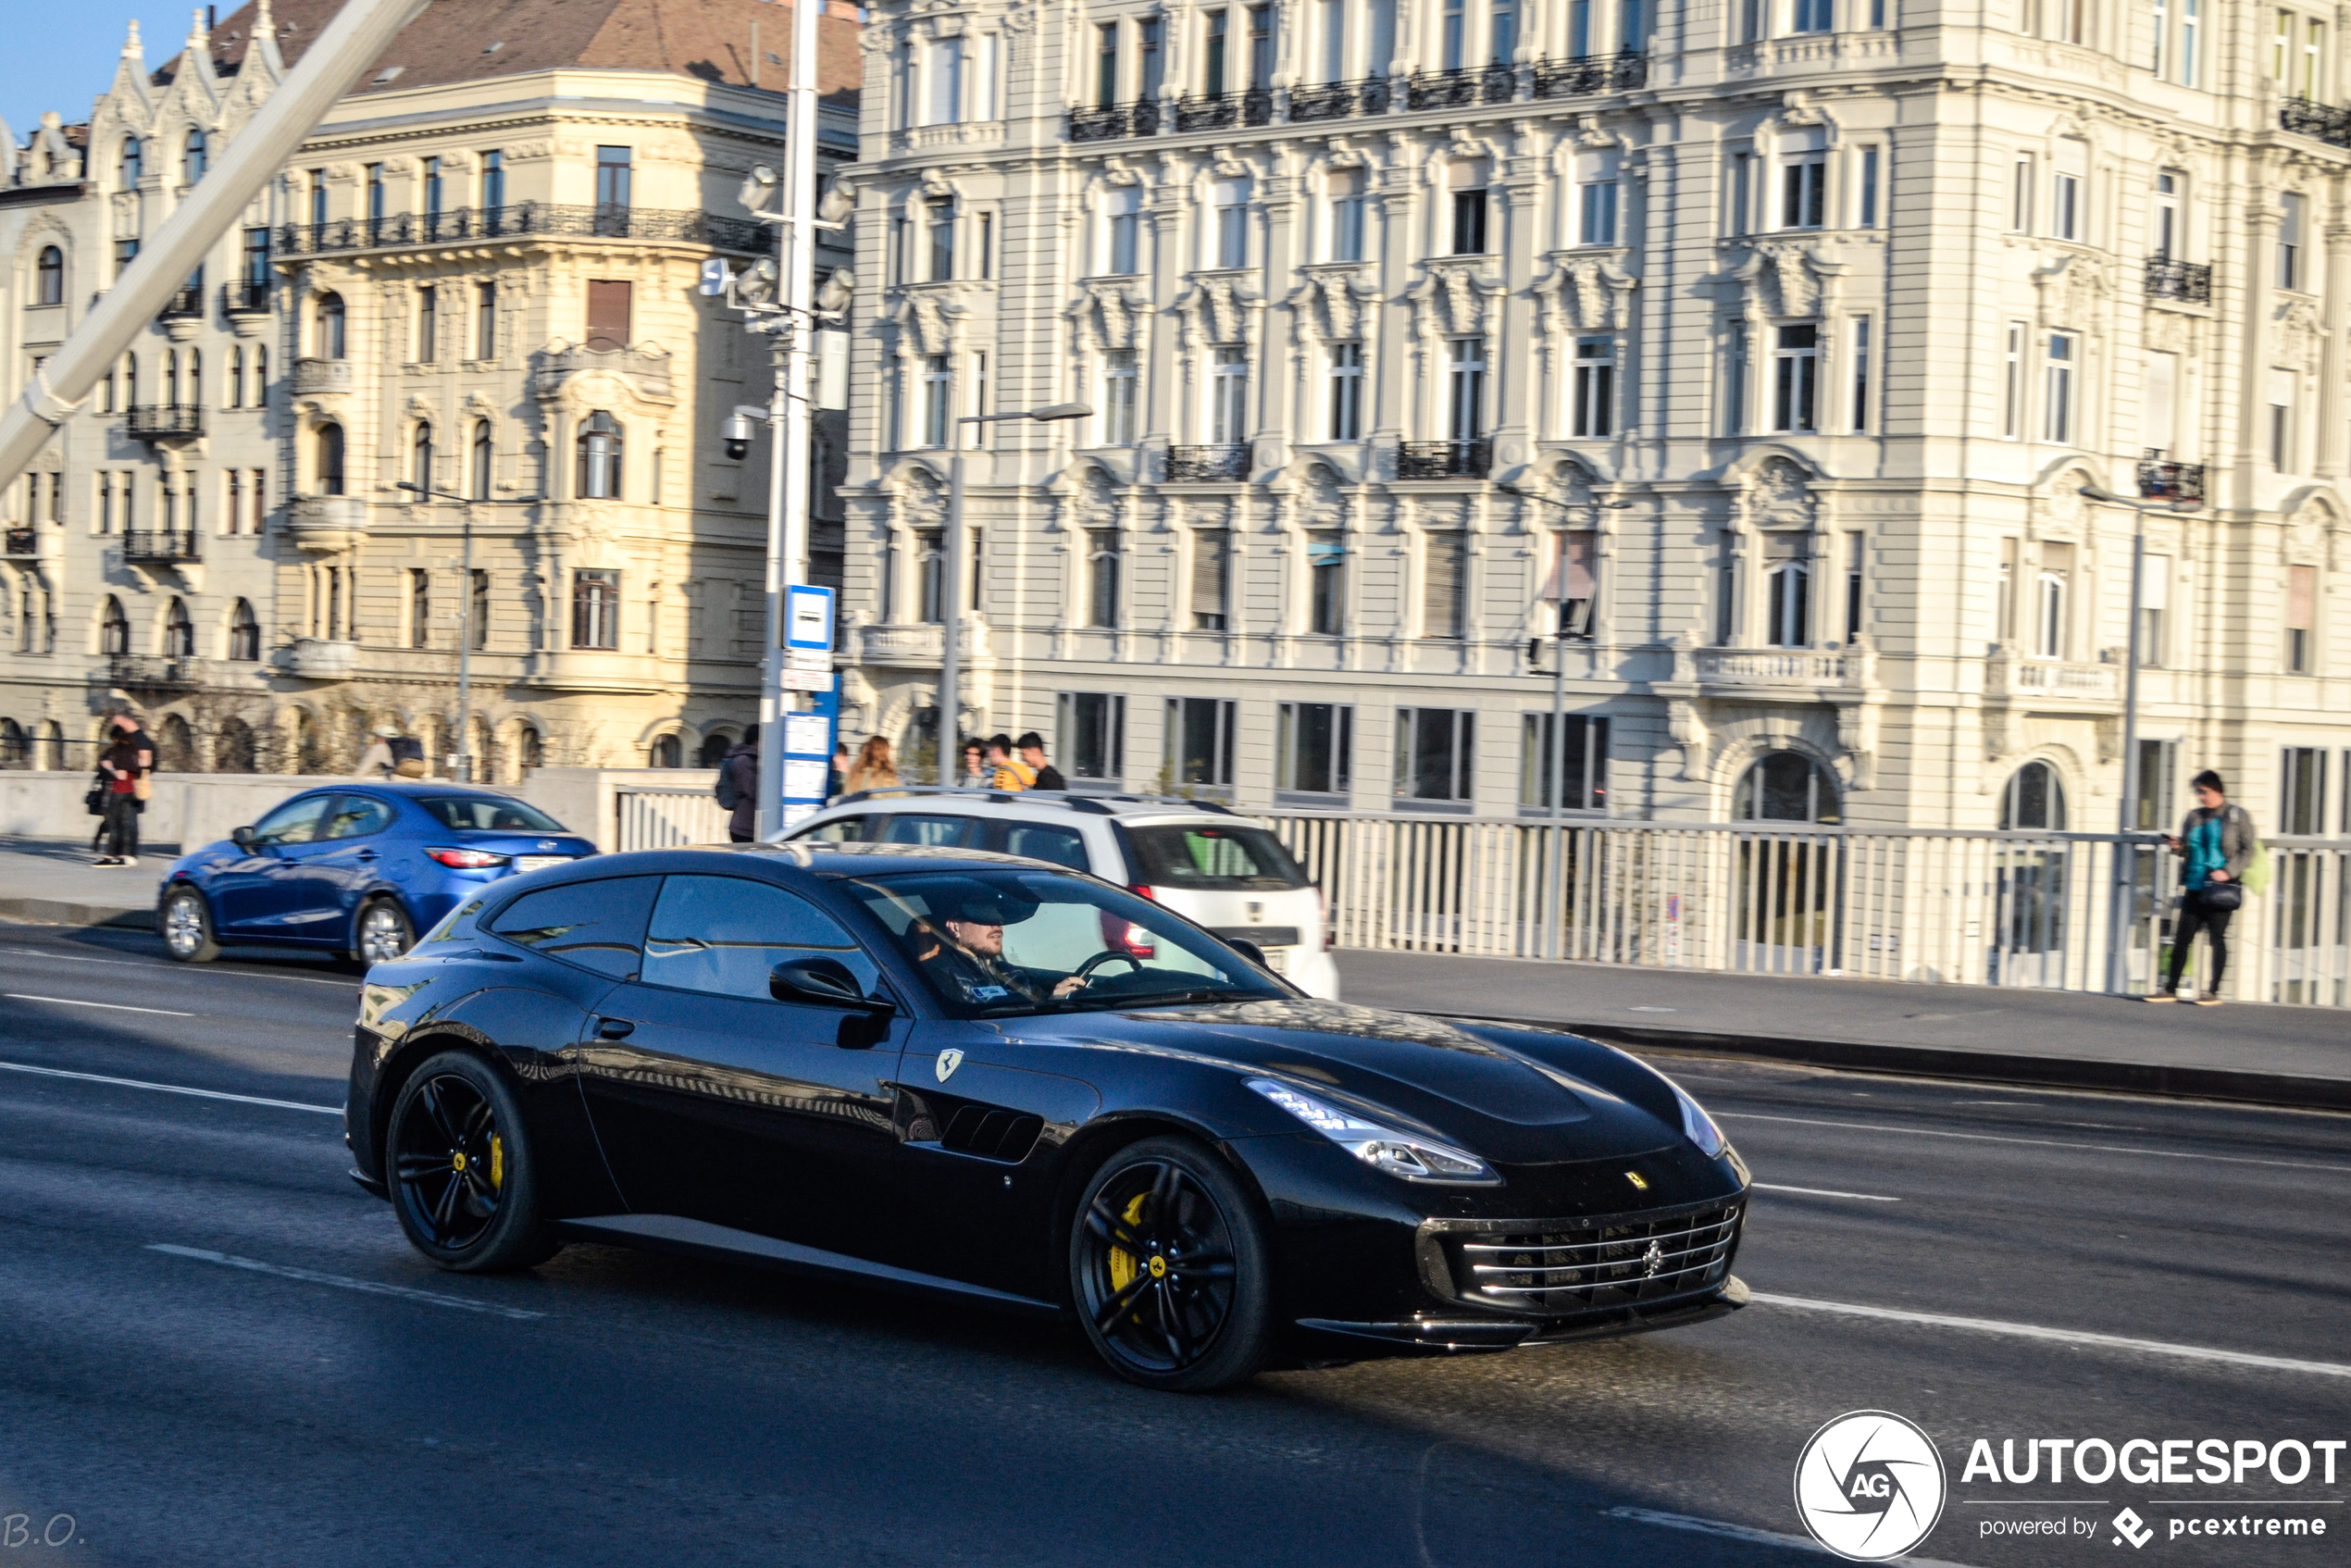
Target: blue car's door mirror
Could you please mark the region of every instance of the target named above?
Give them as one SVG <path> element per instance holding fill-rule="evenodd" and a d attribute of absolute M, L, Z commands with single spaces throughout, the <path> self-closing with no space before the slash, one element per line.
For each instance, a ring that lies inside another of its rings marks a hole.
<path fill-rule="evenodd" d="M 242 826 L 231 829 L 230 840 L 240 851 L 250 853 L 255 851 L 256 843 L 254 829 L 251 826 Z"/>

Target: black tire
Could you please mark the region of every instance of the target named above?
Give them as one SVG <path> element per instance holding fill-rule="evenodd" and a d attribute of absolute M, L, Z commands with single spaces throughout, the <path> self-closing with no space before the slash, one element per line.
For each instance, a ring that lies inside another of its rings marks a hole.
<path fill-rule="evenodd" d="M 416 1249 L 443 1269 L 464 1273 L 494 1273 L 533 1266 L 560 1250 L 541 1223 L 533 1151 L 515 1097 L 501 1075 L 489 1063 L 466 1051 L 447 1051 L 427 1060 L 407 1078 L 392 1108 L 384 1145 L 384 1174 L 402 1228 Z"/>
<path fill-rule="evenodd" d="M 220 951 L 205 899 L 196 890 L 185 886 L 171 890 L 159 907 L 157 926 L 170 957 L 181 963 L 208 963 L 218 958 Z"/>
<path fill-rule="evenodd" d="M 1163 1391 L 1201 1392 L 1228 1387 L 1252 1377 L 1267 1358 L 1272 1338 L 1272 1288 L 1268 1247 L 1253 1201 L 1224 1162 L 1191 1139 L 1159 1136 L 1113 1153 L 1087 1183 L 1075 1216 L 1069 1249 L 1072 1299 L 1088 1340 L 1114 1372 L 1138 1385 Z"/>
<path fill-rule="evenodd" d="M 393 961 L 405 953 L 415 944 L 416 933 L 412 922 L 396 900 L 380 896 L 362 905 L 355 919 L 351 958 L 362 965 Z"/>

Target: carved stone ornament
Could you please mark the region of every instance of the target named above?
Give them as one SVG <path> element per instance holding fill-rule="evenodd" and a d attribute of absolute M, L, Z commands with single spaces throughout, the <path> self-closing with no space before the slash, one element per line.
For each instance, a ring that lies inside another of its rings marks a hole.
<path fill-rule="evenodd" d="M 2272 319 L 2273 364 L 2297 368 L 2307 373 L 2315 373 L 2320 367 L 2324 334 L 2315 304 L 2307 300 L 2283 301 L 2275 309 Z"/>
<path fill-rule="evenodd" d="M 1489 337 L 1499 331 L 1499 302 L 1506 286 L 1485 276 L 1482 261 L 1464 259 L 1428 262 L 1428 274 L 1405 295 L 1412 306 L 1414 332 L 1424 340 L 1464 337 Z"/>
<path fill-rule="evenodd" d="M 1114 280 L 1094 280 L 1079 284 L 1080 295 L 1064 312 L 1074 327 L 1079 351 L 1127 350 L 1140 347 L 1141 321 L 1151 314 L 1148 304 L 1135 296 L 1125 282 Z"/>
<path fill-rule="evenodd" d="M 1749 520 L 1754 526 L 1765 528 L 1809 527 L 1813 521 L 1818 506 L 1806 474 L 1797 464 L 1784 457 L 1773 457 L 1760 466 L 1750 479 L 1748 496 Z"/>
<path fill-rule="evenodd" d="M 2096 327 L 2102 319 L 2105 305 L 2114 292 L 2104 266 L 2084 255 L 2068 253 L 2034 272 L 2033 280 L 2039 292 L 2042 324 L 2086 330 Z"/>
<path fill-rule="evenodd" d="M 1109 475 L 1098 465 L 1089 464 L 1085 466 L 1064 503 L 1064 516 L 1067 526 L 1075 529 L 1095 529 L 1114 527 L 1118 520 L 1117 490 Z"/>
<path fill-rule="evenodd" d="M 1176 305 L 1188 343 L 1230 344 L 1253 342 L 1258 298 L 1233 276 L 1211 273 L 1194 276 L 1189 290 Z"/>
<path fill-rule="evenodd" d="M 1767 241 L 1757 243 L 1750 259 L 1735 273 L 1763 315 L 1782 317 L 1811 316 L 1819 310 L 1822 288 L 1821 267 L 1810 245 L 1795 241 Z"/>
<path fill-rule="evenodd" d="M 1534 292 L 1541 303 L 1541 323 L 1547 332 L 1607 330 L 1623 331 L 1628 325 L 1631 295 L 1639 281 L 1618 265 L 1622 252 L 1606 255 L 1553 255 L 1551 270 L 1536 283 Z"/>
<path fill-rule="evenodd" d="M 2041 529 L 2051 529 L 2063 532 L 2078 532 L 2084 521 L 2084 500 L 2080 493 L 2081 489 L 2091 482 L 2089 476 L 2078 469 L 2069 468 L 2061 472 L 2036 502 L 2035 518 Z"/>
<path fill-rule="evenodd" d="M 2202 322 L 2198 317 L 2169 309 L 2150 308 L 2146 311 L 2143 337 L 2147 350 L 2195 356 L 2199 354 Z"/>
<path fill-rule="evenodd" d="M 1326 342 L 1352 341 L 1361 337 L 1364 305 L 1374 298 L 1374 292 L 1362 282 L 1365 268 L 1352 264 L 1312 269 L 1287 301 L 1306 334 Z"/>
<path fill-rule="evenodd" d="M 897 520 L 903 526 L 918 529 L 935 529 L 942 526 L 947 502 L 946 486 L 927 469 L 917 467 L 907 472 L 897 484 Z"/>
<path fill-rule="evenodd" d="M 927 357 L 952 353 L 956 319 L 964 314 L 964 308 L 934 292 L 914 293 L 902 301 L 896 317 L 900 329 L 902 348 Z"/>
<path fill-rule="evenodd" d="M 1295 505 L 1298 523 L 1306 528 L 1336 528 L 1343 525 L 1345 518 L 1345 499 L 1337 477 L 1326 464 L 1316 463 L 1309 467 L 1298 492 Z"/>

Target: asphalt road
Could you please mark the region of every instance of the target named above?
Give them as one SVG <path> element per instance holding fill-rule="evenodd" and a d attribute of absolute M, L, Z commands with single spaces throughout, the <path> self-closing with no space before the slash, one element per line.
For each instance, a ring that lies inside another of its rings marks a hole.
<path fill-rule="evenodd" d="M 532 1275 L 476 1280 L 437 1274 L 406 1248 L 387 1208 L 349 1183 L 338 1116 L 339 1104 L 356 989 L 352 971 L 283 961 L 178 968 L 143 935 L 0 928 L 0 1562 L 169 1563 L 1349 1564 L 1444 1568 L 1829 1562 L 1797 1544 L 1791 1471 L 1807 1436 L 1841 1412 L 1890 1409 L 1933 1433 L 1951 1468 L 1951 1503 L 1922 1558 L 1991 1565 L 2127 1560 L 2106 1524 L 2126 1503 L 2158 1527 L 2146 1556 L 2201 1562 L 2339 1562 L 2351 1521 L 2351 1451 L 2332 1485 L 2010 1486 L 1959 1475 L 1975 1437 L 2351 1438 L 2351 1119 L 1695 1061 L 1665 1064 L 1718 1114 L 1763 1183 L 1737 1269 L 1763 1300 L 1731 1318 L 1679 1333 L 1486 1357 L 1272 1375 L 1225 1397 L 1151 1397 L 1110 1379 L 1069 1332 L 728 1267 L 578 1246 Z M 2227 1515 L 2327 1517 L 2329 1538 L 2169 1539 L 2169 1521 Z M 1985 1534 L 1986 1522 L 2072 1516 L 2096 1529 L 2064 1540 Z M 26 1066 L 203 1089 L 273 1105 L 11 1070 Z"/>

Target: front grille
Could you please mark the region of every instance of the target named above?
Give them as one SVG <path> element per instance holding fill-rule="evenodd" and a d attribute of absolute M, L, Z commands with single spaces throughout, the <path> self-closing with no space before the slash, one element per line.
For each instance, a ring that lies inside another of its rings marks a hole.
<path fill-rule="evenodd" d="M 1585 1220 L 1511 1222 L 1448 1233 L 1443 1239 L 1459 1297 L 1522 1313 L 1564 1314 L 1652 1303 L 1713 1288 L 1726 1278 L 1743 1212 L 1736 1202 L 1652 1214 Z"/>

